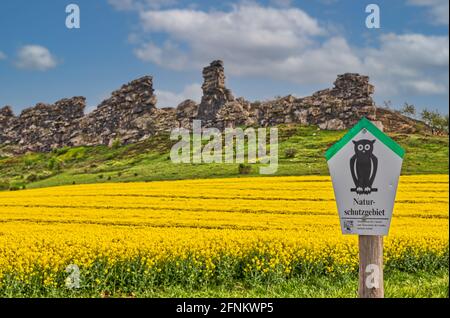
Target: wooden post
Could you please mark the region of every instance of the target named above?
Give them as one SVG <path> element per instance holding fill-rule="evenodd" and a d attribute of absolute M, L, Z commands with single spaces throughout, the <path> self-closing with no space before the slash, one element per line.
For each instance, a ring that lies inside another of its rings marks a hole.
<path fill-rule="evenodd" d="M 383 260 L 383 236 L 359 235 L 359 289 L 358 293 L 360 298 L 384 298 Z"/>
<path fill-rule="evenodd" d="M 359 288 L 358 290 L 359 298 L 384 298 L 384 288 L 383 265 L 383 236 L 365 235 L 359 235 L 358 239 L 359 241 Z M 383 127 L 376 122 L 372 122 L 383 132 Z"/>

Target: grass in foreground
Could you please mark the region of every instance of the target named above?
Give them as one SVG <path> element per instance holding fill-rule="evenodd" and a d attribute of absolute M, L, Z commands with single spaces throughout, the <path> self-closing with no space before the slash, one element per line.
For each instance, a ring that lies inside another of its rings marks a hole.
<path fill-rule="evenodd" d="M 218 285 L 207 285 L 200 287 L 191 287 L 183 285 L 151 286 L 133 291 L 123 292 L 119 290 L 115 292 L 83 289 L 75 290 L 70 290 L 66 288 L 49 288 L 45 290 L 35 290 L 30 294 L 29 290 L 17 286 L 8 289 L 0 288 L 0 297 L 77 297 L 100 298 L 110 297 L 131 298 L 230 298 L 352 298 L 357 297 L 358 279 L 356 274 L 336 277 L 326 276 L 311 276 L 300 278 L 294 278 L 272 283 L 245 283 L 237 281 L 231 281 L 226 284 Z M 449 277 L 448 268 L 430 272 L 424 270 L 411 273 L 396 270 L 385 273 L 385 297 L 390 298 L 449 298 Z"/>
<path fill-rule="evenodd" d="M 357 292 L 358 280 L 354 275 L 337 278 L 325 277 L 327 276 L 294 279 L 271 285 L 259 284 L 254 286 L 248 287 L 238 284 L 230 288 L 226 288 L 222 286 L 211 287 L 203 290 L 192 290 L 186 289 L 181 286 L 170 287 L 162 289 L 149 291 L 135 295 L 138 297 L 215 297 L 224 298 L 228 297 L 233 298 L 263 298 L 265 297 L 274 298 L 348 298 L 357 297 Z M 407 273 L 396 271 L 386 274 L 385 279 L 385 297 L 392 298 L 440 298 L 449 297 L 449 281 L 448 270 L 441 270 L 433 273 L 422 271 L 415 273 Z"/>

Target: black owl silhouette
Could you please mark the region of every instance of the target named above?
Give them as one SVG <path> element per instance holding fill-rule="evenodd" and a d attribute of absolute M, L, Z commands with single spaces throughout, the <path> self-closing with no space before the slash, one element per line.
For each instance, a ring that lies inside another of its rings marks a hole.
<path fill-rule="evenodd" d="M 350 168 L 355 187 L 350 190 L 353 192 L 355 192 L 360 195 L 363 194 L 369 194 L 378 190 L 372 187 L 377 172 L 378 166 L 378 159 L 373 153 L 374 144 L 376 140 L 372 140 L 362 139 L 364 140 L 355 141 L 353 140 L 354 145 L 355 153 L 350 160 Z"/>

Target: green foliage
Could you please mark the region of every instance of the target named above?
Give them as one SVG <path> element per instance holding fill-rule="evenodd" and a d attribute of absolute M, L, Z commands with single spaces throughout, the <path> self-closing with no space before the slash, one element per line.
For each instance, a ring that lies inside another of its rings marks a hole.
<path fill-rule="evenodd" d="M 416 109 L 414 105 L 412 104 L 408 104 L 406 101 L 400 111 L 400 112 L 406 116 L 413 118 L 416 116 Z"/>
<path fill-rule="evenodd" d="M 84 147 L 77 147 L 75 148 L 65 149 L 64 153 L 60 154 L 59 154 L 57 158 L 62 162 L 68 162 L 80 160 L 84 158 L 86 153 L 86 148 Z"/>
<path fill-rule="evenodd" d="M 9 189 L 9 183 L 5 181 L 1 180 L 0 181 L 0 192 L 1 190 L 5 190 Z"/>
<path fill-rule="evenodd" d="M 294 158 L 297 152 L 298 151 L 294 148 L 289 148 L 285 149 L 285 157 L 288 158 Z"/>
<path fill-rule="evenodd" d="M 421 117 L 424 122 L 433 129 L 434 132 L 444 132 L 448 134 L 449 130 L 449 119 L 448 114 L 446 115 L 442 115 L 439 111 L 435 110 L 436 111 L 429 110 L 425 108 L 421 113 Z"/>
<path fill-rule="evenodd" d="M 118 138 L 114 140 L 111 146 L 112 149 L 118 149 L 121 145 L 121 143 L 120 138 L 119 140 Z"/>
<path fill-rule="evenodd" d="M 27 175 L 29 176 L 25 179 L 29 182 L 34 182 L 38 180 L 38 176 L 36 174 L 32 173 L 33 174 Z"/>
<path fill-rule="evenodd" d="M 51 157 L 48 161 L 48 169 L 53 170 L 60 171 L 61 169 L 61 163 L 59 159 L 54 157 Z"/>
<path fill-rule="evenodd" d="M 239 174 L 244 175 L 250 174 L 252 169 L 251 165 L 240 163 L 242 164 L 239 164 L 238 168 Z"/>
<path fill-rule="evenodd" d="M 42 158 L 40 154 L 25 154 L 22 159 L 24 164 L 28 167 L 34 166 L 35 164 L 39 162 Z"/>

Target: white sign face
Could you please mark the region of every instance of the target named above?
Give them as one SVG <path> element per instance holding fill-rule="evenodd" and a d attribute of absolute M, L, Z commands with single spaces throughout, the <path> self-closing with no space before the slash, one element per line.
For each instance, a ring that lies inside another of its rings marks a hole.
<path fill-rule="evenodd" d="M 366 119 L 362 119 L 345 137 L 328 150 L 326 155 L 332 181 L 343 234 L 374 235 L 388 235 L 404 153 L 403 149 Z"/>

